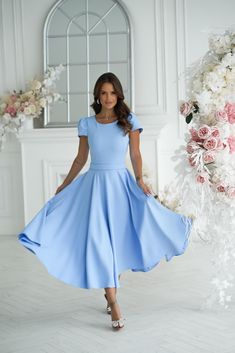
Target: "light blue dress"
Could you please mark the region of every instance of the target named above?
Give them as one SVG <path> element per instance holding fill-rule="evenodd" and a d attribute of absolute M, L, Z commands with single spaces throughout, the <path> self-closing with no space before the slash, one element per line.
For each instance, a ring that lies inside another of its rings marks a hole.
<path fill-rule="evenodd" d="M 88 136 L 91 158 L 91 162 L 88 171 L 79 174 L 77 178 L 59 193 L 50 199 L 18 236 L 20 243 L 35 254 L 46 268 L 50 274 L 68 284 L 82 288 L 93 288 L 120 287 L 118 275 L 126 270 L 139 271 L 148 271 L 154 268 L 163 257 L 168 261 L 174 256 L 183 254 L 189 242 L 189 236 L 192 225 L 192 220 L 174 212 L 163 206 L 152 195 L 147 197 L 125 165 L 125 159 L 129 142 L 129 136 L 124 134 L 117 121 L 105 124 L 99 123 L 94 116 L 80 118 L 78 125 L 78 136 Z M 135 114 L 131 112 L 128 118 L 133 125 L 132 130 L 143 130 Z"/>

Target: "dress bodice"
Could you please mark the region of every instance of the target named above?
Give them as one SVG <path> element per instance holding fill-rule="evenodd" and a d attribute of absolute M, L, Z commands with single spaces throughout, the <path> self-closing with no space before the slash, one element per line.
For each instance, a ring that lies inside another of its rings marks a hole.
<path fill-rule="evenodd" d="M 87 117 L 81 118 L 78 123 L 78 136 L 88 136 L 88 141 L 90 149 L 91 161 L 92 164 L 109 165 L 113 164 L 123 166 L 125 165 L 125 158 L 129 142 L 129 135 L 127 134 L 125 135 L 123 130 L 118 126 L 118 120 L 110 123 L 99 123 L 96 119 L 95 115 Z M 128 118 L 132 124 L 132 131 L 138 129 L 141 133 L 143 130 L 135 114 L 131 113 Z"/>

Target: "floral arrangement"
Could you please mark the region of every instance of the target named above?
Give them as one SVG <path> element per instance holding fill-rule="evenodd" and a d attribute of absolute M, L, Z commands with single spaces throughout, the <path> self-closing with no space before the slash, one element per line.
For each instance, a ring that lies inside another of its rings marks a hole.
<path fill-rule="evenodd" d="M 5 140 L 7 133 L 12 132 L 17 136 L 24 123 L 25 119 L 31 119 L 39 117 L 46 106 L 61 99 L 60 93 L 55 92 L 55 81 L 59 79 L 61 73 L 64 69 L 63 64 L 56 67 L 49 67 L 42 80 L 34 79 L 28 82 L 25 93 L 21 90 L 18 92 L 14 91 L 9 95 L 0 98 L 0 148 Z"/>
<path fill-rule="evenodd" d="M 212 251 L 211 259 L 212 267 L 211 292 L 207 297 L 204 307 L 209 308 L 218 303 L 223 307 L 227 309 L 232 297 L 228 292 L 233 285 L 235 265 L 235 32 L 228 30 L 222 34 L 212 34 L 209 39 L 209 49 L 203 58 L 188 69 L 188 96 L 186 100 L 180 102 L 179 109 L 189 127 L 185 137 L 186 145 L 182 146 L 177 150 L 173 159 L 178 161 L 176 171 L 178 176 L 171 186 L 171 192 L 164 196 L 170 204 L 174 204 L 176 211 L 195 218 L 194 223 L 193 236 L 211 245 Z"/>
<path fill-rule="evenodd" d="M 180 105 L 180 112 L 185 117 L 186 123 L 192 124 L 187 142 L 188 161 L 191 167 L 196 168 L 196 181 L 199 183 L 207 183 L 217 192 L 229 198 L 235 198 L 235 91 L 235 33 L 227 31 L 224 35 L 212 35 L 209 41 L 209 45 L 210 49 L 204 58 L 198 70 L 193 76 L 189 99 Z"/>

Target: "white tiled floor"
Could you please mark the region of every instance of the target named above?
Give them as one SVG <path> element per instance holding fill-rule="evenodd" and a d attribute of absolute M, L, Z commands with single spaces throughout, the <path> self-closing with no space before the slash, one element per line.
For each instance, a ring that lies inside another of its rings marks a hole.
<path fill-rule="evenodd" d="M 234 332 L 235 322 L 235 294 L 228 310 L 200 310 L 203 299 L 208 293 L 211 267 L 210 260 L 210 247 L 191 242 L 185 254 L 174 258 L 169 263 L 164 260 L 150 272 L 146 273 L 128 271 L 123 274 L 121 280 L 121 287 L 118 291 L 118 299 L 121 306 L 123 315 L 127 318 L 124 329 L 118 332 L 113 332 L 110 325 L 110 316 L 105 313 L 106 303 L 103 294 L 103 289 L 93 289 L 89 290 L 72 287 L 59 281 L 51 276 L 34 255 L 20 245 L 14 236 L 0 236 L 0 269 L 1 273 L 0 290 L 0 353 L 133 353 L 235 353 L 235 336 Z"/>

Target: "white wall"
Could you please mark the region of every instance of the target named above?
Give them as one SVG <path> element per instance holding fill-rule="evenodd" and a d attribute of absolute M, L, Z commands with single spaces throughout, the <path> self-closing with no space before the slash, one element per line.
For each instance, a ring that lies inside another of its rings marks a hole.
<path fill-rule="evenodd" d="M 134 38 L 135 105 L 135 110 L 144 127 L 141 146 L 144 162 L 152 169 L 155 188 L 161 188 L 175 176 L 171 156 L 177 146 L 183 142 L 182 138 L 185 130 L 183 119 L 178 115 L 177 106 L 179 98 L 184 98 L 185 94 L 184 79 L 178 77 L 188 65 L 201 56 L 207 49 L 207 41 L 208 31 L 233 25 L 234 21 L 235 4 L 234 0 L 134 0 L 123 0 L 133 26 Z M 8 143 L 4 152 L 0 152 L 0 234 L 8 234 L 17 233 L 23 225 L 23 209 L 25 209 L 25 220 L 29 219 L 53 192 L 56 181 L 55 177 L 66 172 L 66 168 L 73 157 L 69 154 L 76 150 L 78 142 L 75 129 L 60 130 L 48 131 L 35 130 L 22 137 L 23 147 L 23 164 L 24 182 L 21 177 L 22 167 L 20 145 L 12 138 Z M 54 4 L 54 0 L 0 0 L 0 95 L 9 90 L 24 88 L 25 82 L 42 73 L 43 67 L 43 49 L 42 42 L 43 24 L 50 7 Z M 54 134 L 53 136 L 68 148 L 68 157 L 57 153 L 58 144 L 52 139 L 48 143 L 48 134 Z M 31 180 L 30 171 L 30 165 L 37 162 L 35 177 Z M 50 151 L 49 165 L 46 161 L 47 151 Z M 75 136 L 68 145 L 66 138 L 69 138 Z M 24 189 L 25 202 L 23 202 L 23 183 Z M 35 186 L 38 191 L 33 192 Z"/>

